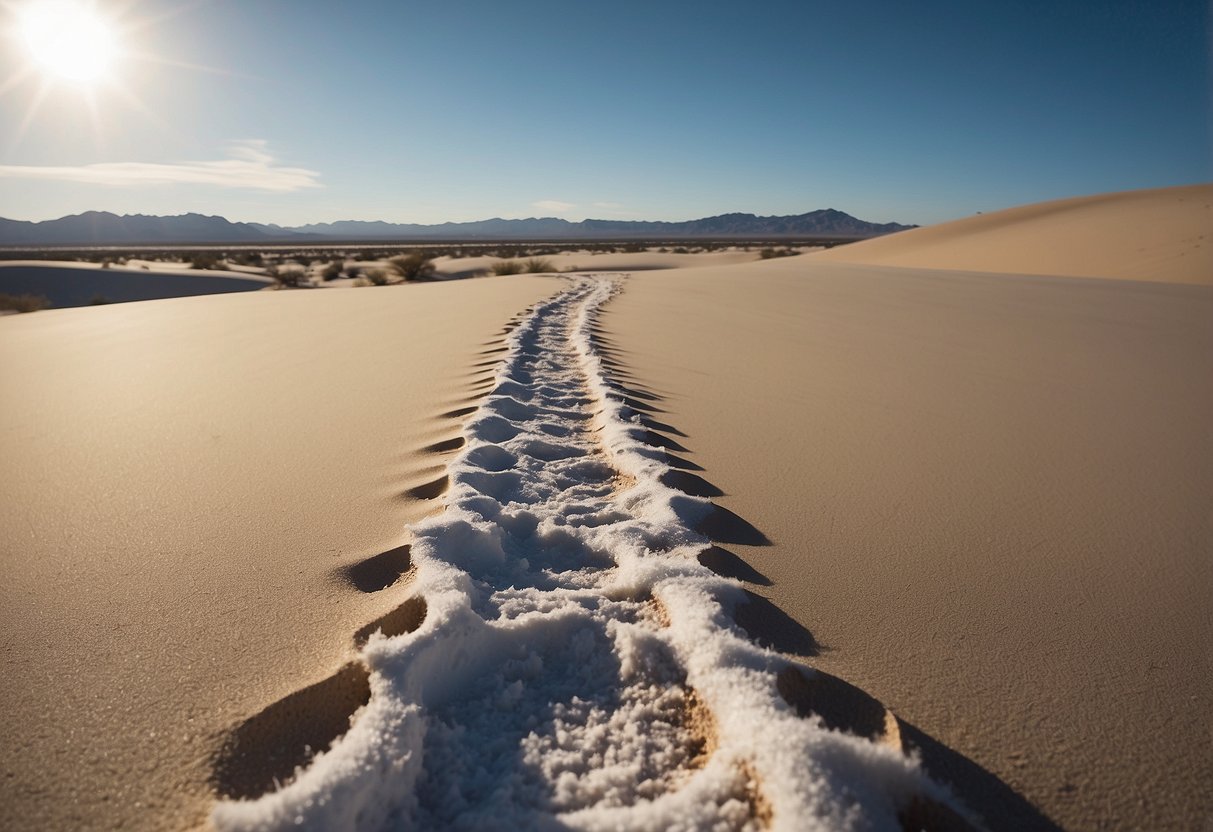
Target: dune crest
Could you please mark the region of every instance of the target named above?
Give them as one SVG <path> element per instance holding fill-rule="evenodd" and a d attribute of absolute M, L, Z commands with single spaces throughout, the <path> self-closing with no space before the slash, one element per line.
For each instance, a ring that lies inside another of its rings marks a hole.
<path fill-rule="evenodd" d="M 953 270 L 1111 278 L 1170 283 L 1213 285 L 1213 183 L 1189 186 L 1113 193 L 1032 204 L 894 234 L 812 255 L 816 261 Z"/>

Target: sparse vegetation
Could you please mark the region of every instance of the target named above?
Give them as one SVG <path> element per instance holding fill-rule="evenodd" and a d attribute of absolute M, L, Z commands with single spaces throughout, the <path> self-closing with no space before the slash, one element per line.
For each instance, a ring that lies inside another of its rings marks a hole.
<path fill-rule="evenodd" d="M 790 248 L 779 249 L 769 248 L 765 248 L 760 251 L 760 259 L 770 259 L 795 255 L 799 253 L 795 250 Z"/>
<path fill-rule="evenodd" d="M 522 263 L 514 260 L 503 260 L 493 263 L 491 267 L 494 274 L 499 276 L 506 275 L 514 275 L 522 273 L 523 269 Z"/>
<path fill-rule="evenodd" d="M 388 284 L 388 274 L 386 270 L 382 269 L 369 269 L 365 274 L 365 278 L 370 285 L 379 286 L 384 286 Z"/>
<path fill-rule="evenodd" d="M 219 267 L 220 261 L 216 255 L 211 253 L 201 252 L 194 255 L 190 261 L 190 268 L 201 270 L 215 269 Z"/>
<path fill-rule="evenodd" d="M 255 252 L 239 252 L 228 258 L 233 264 L 257 267 L 262 267 L 264 264 L 262 253 L 253 251 Z"/>
<path fill-rule="evenodd" d="M 307 282 L 307 271 L 300 266 L 289 266 L 271 267 L 266 272 L 273 277 L 280 287 L 289 288 L 297 288 Z"/>
<path fill-rule="evenodd" d="M 434 276 L 435 267 L 432 261 L 424 252 L 418 251 L 409 254 L 393 257 L 389 262 L 390 266 L 406 281 L 413 281 L 429 279 Z"/>
<path fill-rule="evenodd" d="M 12 295 L 0 292 L 0 310 L 13 311 L 21 313 L 32 312 L 51 307 L 51 301 L 44 296 L 30 294 Z"/>
<path fill-rule="evenodd" d="M 338 278 L 341 274 L 344 268 L 344 260 L 335 260 L 326 265 L 321 273 L 322 280 L 327 282 Z"/>
<path fill-rule="evenodd" d="M 523 270 L 527 273 L 547 273 L 557 271 L 552 261 L 544 258 L 532 257 L 522 263 Z"/>

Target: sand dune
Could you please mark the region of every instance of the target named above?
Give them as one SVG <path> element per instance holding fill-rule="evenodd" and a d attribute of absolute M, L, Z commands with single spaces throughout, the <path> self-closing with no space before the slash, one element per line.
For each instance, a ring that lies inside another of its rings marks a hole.
<path fill-rule="evenodd" d="M 953 783 L 993 828 L 1196 828 L 1210 815 L 1208 745 L 1192 729 L 1211 709 L 1210 617 L 1213 462 L 1213 292 L 1205 287 L 834 265 L 808 255 L 747 266 L 635 274 L 602 318 L 626 380 L 650 394 L 655 418 L 681 432 L 670 437 L 704 490 L 757 530 L 721 538 L 709 561 L 774 603 L 765 613 L 772 647 L 801 654 L 892 708 L 927 753 L 929 768 Z"/>
<path fill-rule="evenodd" d="M 91 304 L 136 301 L 261 290 L 272 284 L 273 280 L 263 276 L 221 271 L 192 271 L 182 268 L 151 271 L 117 266 L 103 269 L 96 264 L 27 261 L 0 262 L 0 291 L 9 294 L 32 294 L 47 297 L 55 308 L 86 306 Z"/>
<path fill-rule="evenodd" d="M 634 269 L 613 301 L 587 286 L 552 304 L 525 345 L 514 325 L 567 280 L 525 276 L 343 292 L 276 292 L 53 311 L 0 320 L 0 828 L 191 828 L 224 800 L 270 795 L 262 804 L 223 802 L 213 817 L 237 827 L 394 810 L 400 783 L 361 764 L 386 750 L 416 748 L 390 727 L 424 684 L 467 693 L 447 717 L 483 718 L 438 746 L 478 771 L 480 742 L 506 743 L 504 776 L 522 801 L 495 790 L 498 808 L 467 799 L 462 807 L 433 786 L 414 809 L 434 821 L 465 810 L 534 818 L 528 808 L 546 788 L 507 768 L 525 735 L 535 772 L 583 750 L 558 748 L 533 737 L 519 701 L 542 716 L 551 700 L 628 668 L 636 683 L 624 698 L 649 720 L 603 753 L 625 764 L 593 767 L 613 788 L 634 769 L 627 757 L 669 759 L 667 778 L 641 778 L 626 806 L 605 807 L 602 823 L 636 818 L 711 817 L 716 799 L 760 820 L 773 805 L 835 810 L 830 788 L 799 788 L 796 761 L 839 767 L 826 783 L 864 782 L 863 810 L 904 826 L 907 794 L 931 794 L 903 751 L 919 749 L 930 771 L 995 828 L 1194 828 L 1212 813 L 1201 724 L 1210 709 L 1213 290 L 1200 286 L 831 263 L 899 236 L 822 254 L 745 263 L 754 253 L 728 252 L 712 267 L 657 270 L 662 255 L 563 256 L 557 267 Z M 1023 222 L 1044 247 L 1081 238 L 1079 218 L 1118 212 L 1133 194 L 1037 212 Z M 412 549 L 474 576 L 495 614 L 476 621 L 451 570 L 415 574 Z M 708 588 L 725 595 L 741 633 L 833 675 L 795 672 L 716 617 Z M 354 660 L 358 645 L 380 671 L 432 662 L 434 673 L 399 677 L 391 695 L 375 695 L 367 668 Z M 370 701 L 325 768 L 273 792 L 314 751 L 347 730 L 350 715 Z M 466 685 L 448 658 L 478 653 L 498 685 Z M 1002 270 L 1018 223 L 978 230 Z M 743 580 L 745 594 L 698 570 L 684 550 L 715 542 L 697 560 L 720 576 Z M 645 425 L 591 399 L 609 388 Z M 544 537 L 556 546 L 527 558 L 503 557 Z M 461 496 L 461 517 L 436 516 L 440 497 Z M 564 792 L 595 811 L 599 784 Z M 469 532 L 466 511 L 510 522 Z M 617 576 L 606 574 L 603 547 L 623 546 Z M 401 755 L 388 768 L 415 777 L 419 767 Z M 596 354 L 568 335 L 592 331 Z"/>
<path fill-rule="evenodd" d="M 459 436 L 459 417 L 483 389 L 484 363 L 510 316 L 559 288 L 554 278 L 521 277 L 342 292 L 256 293 L 42 312 L 0 319 L 0 451 L 6 472 L 0 485 L 0 627 L 5 667 L 0 683 L 1 788 L 0 829 L 182 828 L 202 822 L 211 802 L 212 757 L 229 737 L 306 731 L 314 748 L 359 704 L 359 679 L 339 670 L 354 654 L 352 635 L 386 615 L 389 631 L 408 615 L 406 585 L 396 580 L 409 564 L 404 527 L 433 510 L 449 453 Z M 294 761 L 261 759 L 260 776 L 289 776 Z"/>
<path fill-rule="evenodd" d="M 1041 203 L 994 212 L 848 245 L 814 255 L 817 261 L 956 270 L 1114 278 L 1159 282 L 1213 285 L 1213 184 L 1106 194 Z"/>

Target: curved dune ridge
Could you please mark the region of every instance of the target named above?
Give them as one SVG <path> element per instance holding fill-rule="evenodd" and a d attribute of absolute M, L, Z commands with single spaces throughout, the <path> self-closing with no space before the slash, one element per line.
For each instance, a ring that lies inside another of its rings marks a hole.
<path fill-rule="evenodd" d="M 1155 282 L 1213 285 L 1213 183 L 1180 187 L 1114 193 L 1044 202 L 975 216 L 840 247 L 812 255 L 814 260 L 934 269 L 1128 279 Z"/>
<path fill-rule="evenodd" d="M 853 709 L 832 700 L 848 688 L 747 640 L 731 616 L 750 600 L 739 584 L 700 565 L 714 504 L 666 485 L 672 467 L 640 411 L 623 402 L 636 393 L 607 377 L 596 341 L 595 314 L 621 287 L 620 277 L 573 277 L 567 290 L 536 307 L 512 332 L 491 393 L 465 424 L 466 444 L 448 467 L 447 510 L 412 526 L 413 595 L 397 626 L 370 633 L 358 661 L 370 671 L 346 670 L 351 728 L 287 785 L 258 798 L 220 802 L 211 818 L 220 829 L 341 828 L 692 828 L 715 829 L 889 828 L 919 823 L 925 813 L 963 825 L 964 808 L 902 751 L 896 720 L 879 706 Z"/>
<path fill-rule="evenodd" d="M 152 300 L 262 290 L 274 283 L 273 279 L 262 275 L 217 270 L 194 271 L 159 267 L 154 271 L 118 266 L 103 269 L 96 264 L 61 262 L 13 261 L 0 264 L 0 292 L 12 294 L 32 294 L 45 296 L 55 308 L 87 306 L 101 302 L 108 303 Z"/>

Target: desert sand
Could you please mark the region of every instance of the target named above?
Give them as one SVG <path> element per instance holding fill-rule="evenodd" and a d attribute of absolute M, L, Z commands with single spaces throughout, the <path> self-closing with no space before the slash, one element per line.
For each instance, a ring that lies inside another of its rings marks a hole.
<path fill-rule="evenodd" d="M 522 277 L 339 292 L 260 292 L 39 312 L 0 320 L 1 437 L 4 462 L 0 596 L 4 665 L 0 687 L 4 798 L 0 803 L 0 829 L 187 828 L 203 823 L 211 802 L 212 758 L 231 731 L 274 702 L 335 675 L 354 654 L 354 633 L 403 604 L 407 582 L 392 583 L 408 566 L 406 525 L 435 510 L 433 483 L 441 478 L 462 409 L 470 407 L 485 377 L 482 365 L 511 316 L 558 289 L 556 278 Z M 322 696 L 358 695 L 330 682 Z"/>
<path fill-rule="evenodd" d="M 1068 276 L 1026 274 L 1012 247 L 978 265 L 917 267 L 877 248 L 932 231 L 964 250 L 968 236 L 944 226 L 797 258 L 670 268 L 633 254 L 619 295 L 603 304 L 596 348 L 678 470 L 669 485 L 727 510 L 702 527 L 717 543 L 698 559 L 754 594 L 735 619 L 759 642 L 845 680 L 899 717 L 894 732 L 877 704 L 875 736 L 896 734 L 992 828 L 1193 828 L 1209 816 L 1210 565 L 1213 421 L 1213 290 L 1171 270 L 1165 283 L 1123 278 L 1091 244 L 1085 265 L 1069 254 Z M 437 579 L 415 586 L 405 525 L 437 521 L 464 433 L 493 445 L 455 479 L 471 506 L 513 500 L 508 423 L 534 413 L 506 395 L 479 412 L 507 337 L 507 322 L 568 284 L 555 277 L 519 276 L 340 292 L 272 292 L 34 313 L 0 321 L 4 393 L 3 582 L 5 782 L 0 827 L 179 828 L 204 824 L 215 798 L 257 797 L 304 760 L 224 757 L 233 741 L 262 749 L 305 726 L 314 747 L 324 747 L 371 692 L 353 659 L 361 634 L 425 632 L 443 615 Z M 686 630 L 686 611 L 658 597 L 634 600 L 652 626 Z M 537 484 L 562 470 L 557 431 L 549 443 L 523 435 L 553 463 L 534 467 Z M 1042 219 L 1032 232 L 1049 245 L 1089 232 L 1063 211 L 1056 238 Z M 429 548 L 476 559 L 468 553 L 442 524 L 425 527 Z M 379 667 L 403 660 L 391 642 L 373 637 L 367 650 Z M 549 348 L 541 337 L 512 378 L 539 371 Z M 1176 235 L 1150 262 L 1174 265 L 1188 237 Z M 294 796 L 331 794 L 314 770 Z M 217 817 L 239 828 L 244 804 L 226 803 Z M 362 729 L 390 716 L 374 697 Z M 1141 206 L 1124 214 L 1139 228 L 1155 215 Z M 860 714 L 823 718 L 859 731 Z M 513 564 L 505 565 L 499 591 L 510 597 Z M 959 264 L 940 242 L 931 256 Z M 545 339 L 569 326 L 556 315 Z"/>
<path fill-rule="evenodd" d="M 1213 184 L 1104 194 L 1039 203 L 980 215 L 840 247 L 816 256 L 823 261 L 937 269 L 1129 279 L 1156 282 L 1213 285 Z"/>
<path fill-rule="evenodd" d="M 624 252 L 609 253 L 584 251 L 573 251 L 537 258 L 550 262 L 556 272 L 582 271 L 626 272 L 720 265 L 731 265 L 755 261 L 761 257 L 758 250 L 732 249 L 703 253 L 681 254 L 650 249 L 634 253 Z M 465 277 L 487 272 L 504 258 L 488 256 L 472 257 L 440 257 L 434 261 L 437 273 L 445 277 Z M 521 262 L 529 258 L 514 258 Z"/>
<path fill-rule="evenodd" d="M 925 749 L 928 763 L 996 828 L 1197 828 L 1213 811 L 1209 796 L 1210 615 L 1213 467 L 1213 290 L 1205 286 L 935 271 L 834 263 L 811 255 L 745 267 L 636 274 L 603 318 L 630 381 L 657 395 L 658 419 L 681 430 L 680 451 L 721 503 L 756 528 L 711 555 L 714 566 L 743 579 L 774 605 L 755 627 L 776 648 L 809 656 L 811 663 L 856 685 L 893 710 Z M 891 238 L 853 246 L 880 254 L 898 244 Z M 989 256 L 985 267 L 1008 272 L 1023 264 Z"/>

